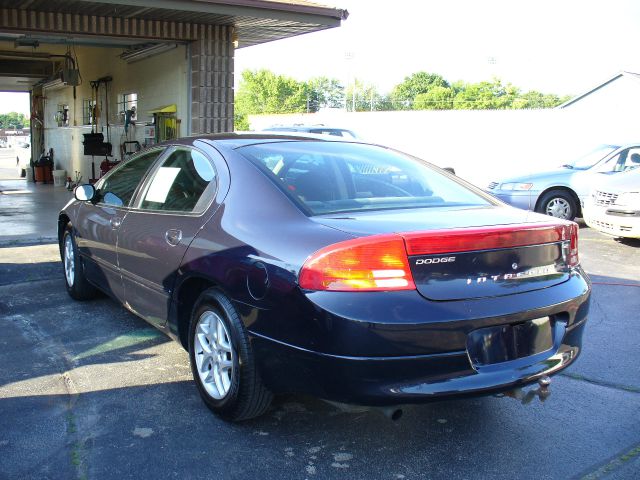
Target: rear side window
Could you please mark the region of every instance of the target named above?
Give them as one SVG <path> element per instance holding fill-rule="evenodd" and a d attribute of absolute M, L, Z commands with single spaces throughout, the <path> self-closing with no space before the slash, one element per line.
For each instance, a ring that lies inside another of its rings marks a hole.
<path fill-rule="evenodd" d="M 378 146 L 336 142 L 305 142 L 283 142 L 253 145 L 236 149 L 258 166 L 307 210 L 313 215 L 352 211 L 453 206 L 489 206 L 489 201 L 420 160 Z"/>
<path fill-rule="evenodd" d="M 140 208 L 154 210 L 188 213 L 198 213 L 205 210 L 211 198 L 215 185 L 216 174 L 212 163 L 206 156 L 196 150 L 180 147 L 170 154 L 153 174 L 143 194 Z"/>
<path fill-rule="evenodd" d="M 96 187 L 101 197 L 100 203 L 116 206 L 128 206 L 139 184 L 147 171 L 153 163 L 159 156 L 164 149 L 156 149 L 151 151 L 137 156 L 129 160 L 118 166 L 96 185 Z"/>

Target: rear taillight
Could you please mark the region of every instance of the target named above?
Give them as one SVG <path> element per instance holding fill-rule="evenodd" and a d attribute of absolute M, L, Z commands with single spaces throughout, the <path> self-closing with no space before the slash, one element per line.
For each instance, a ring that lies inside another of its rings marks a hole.
<path fill-rule="evenodd" d="M 570 236 L 569 243 L 570 247 L 566 262 L 569 267 L 574 267 L 579 265 L 578 242 L 578 235 L 579 227 L 575 222 L 570 225 Z"/>
<path fill-rule="evenodd" d="M 300 271 L 299 284 L 301 288 L 309 290 L 353 291 L 372 291 L 413 290 L 415 286 L 410 269 L 403 239 L 397 235 L 392 234 L 357 238 L 328 246 L 313 254 L 305 263 Z"/>

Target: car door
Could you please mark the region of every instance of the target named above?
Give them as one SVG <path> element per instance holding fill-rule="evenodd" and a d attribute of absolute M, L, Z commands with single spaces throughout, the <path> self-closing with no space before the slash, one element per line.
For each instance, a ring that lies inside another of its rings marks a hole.
<path fill-rule="evenodd" d="M 153 324 L 163 325 L 166 321 L 177 270 L 190 243 L 212 213 L 207 210 L 214 199 L 217 185 L 217 175 L 213 161 L 201 151 L 191 147 L 179 146 L 171 149 L 153 170 L 138 194 L 135 206 L 126 215 L 120 229 L 118 239 L 118 260 L 125 290 L 125 298 L 128 305 L 134 312 Z M 216 154 L 212 150 L 209 155 Z"/>
<path fill-rule="evenodd" d="M 145 174 L 164 149 L 160 148 L 145 152 L 119 165 L 96 183 L 96 202 L 83 202 L 75 227 L 77 234 L 77 244 L 80 252 L 83 257 L 88 278 L 100 288 L 118 299 L 123 301 L 123 290 L 116 252 L 119 228 L 128 211 L 129 204 L 133 199 L 135 193 Z"/>

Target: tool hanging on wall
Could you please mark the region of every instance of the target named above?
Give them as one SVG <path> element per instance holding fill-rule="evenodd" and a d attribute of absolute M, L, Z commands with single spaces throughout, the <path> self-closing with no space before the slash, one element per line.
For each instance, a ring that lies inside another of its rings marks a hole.
<path fill-rule="evenodd" d="M 84 154 L 92 156 L 91 171 L 92 177 L 89 181 L 92 183 L 96 181 L 95 170 L 94 156 L 100 156 L 104 155 L 106 161 L 112 154 L 112 145 L 110 140 L 110 136 L 108 111 L 109 102 L 108 91 L 108 85 L 112 80 L 112 76 L 106 76 L 90 82 L 93 98 L 93 93 L 95 90 L 95 103 L 93 107 L 92 124 L 92 130 L 90 134 L 83 134 L 84 139 L 83 143 L 84 147 Z M 98 120 L 100 113 L 98 103 L 100 85 L 104 85 L 105 95 L 105 117 L 103 123 L 106 126 L 107 140 L 105 143 L 103 133 L 98 133 Z"/>

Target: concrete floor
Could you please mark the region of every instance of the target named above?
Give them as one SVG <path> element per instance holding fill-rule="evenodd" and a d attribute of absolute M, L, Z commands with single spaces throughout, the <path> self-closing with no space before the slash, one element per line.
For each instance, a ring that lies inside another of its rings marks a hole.
<path fill-rule="evenodd" d="M 63 187 L 55 187 L 51 184 L 36 184 L 22 180 L 0 180 L 0 243 L 19 243 L 42 242 L 56 240 L 57 232 L 57 215 L 61 208 L 72 198 L 73 194 Z"/>
<path fill-rule="evenodd" d="M 71 199 L 73 194 L 64 187 L 56 187 L 51 183 L 46 184 L 29 182 L 20 177 L 20 169 L 16 164 L 16 156 L 20 157 L 22 167 L 28 164 L 28 149 L 8 148 L 1 148 L 0 153 L 0 242 L 7 243 L 43 242 L 55 240 L 57 235 L 57 214 L 64 205 Z"/>

